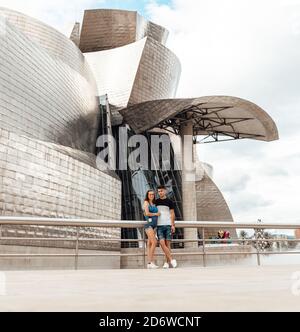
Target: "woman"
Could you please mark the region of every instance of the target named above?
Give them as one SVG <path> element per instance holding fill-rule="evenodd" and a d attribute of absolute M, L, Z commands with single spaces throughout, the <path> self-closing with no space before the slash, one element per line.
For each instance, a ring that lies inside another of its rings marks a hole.
<path fill-rule="evenodd" d="M 153 262 L 154 258 L 154 254 L 156 247 L 157 243 L 156 236 L 157 221 L 159 214 L 158 209 L 155 204 L 155 192 L 152 190 L 148 190 L 144 201 L 144 215 L 147 222 L 145 226 L 145 231 L 147 235 L 148 239 L 147 246 L 147 251 L 148 261 L 147 268 L 152 269 L 158 268 L 158 266 Z"/>

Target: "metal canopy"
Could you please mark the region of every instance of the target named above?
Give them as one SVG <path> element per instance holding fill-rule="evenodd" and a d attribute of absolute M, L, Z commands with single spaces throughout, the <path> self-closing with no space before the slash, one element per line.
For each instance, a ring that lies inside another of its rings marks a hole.
<path fill-rule="evenodd" d="M 278 139 L 278 133 L 277 128 L 273 120 L 266 112 L 256 105 L 248 101 L 239 98 L 226 96 L 212 96 L 189 99 L 171 99 L 155 100 L 133 105 L 129 107 L 120 110 L 126 123 L 128 123 L 136 133 L 141 133 L 151 129 L 158 128 L 178 134 L 182 125 L 187 122 L 193 121 L 194 142 L 212 142 L 224 140 L 247 138 L 266 141 L 270 141 Z M 198 136 L 205 135 L 205 138 L 199 141 Z"/>

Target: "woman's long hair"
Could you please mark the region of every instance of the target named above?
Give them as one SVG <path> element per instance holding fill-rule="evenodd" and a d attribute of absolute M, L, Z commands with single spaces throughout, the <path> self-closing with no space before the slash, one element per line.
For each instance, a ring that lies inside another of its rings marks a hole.
<path fill-rule="evenodd" d="M 146 202 L 150 203 L 149 197 L 149 193 L 152 192 L 154 193 L 154 197 L 152 202 L 154 205 L 156 201 L 155 198 L 155 191 L 151 189 L 147 191 L 146 194 L 144 201 L 148 201 Z"/>

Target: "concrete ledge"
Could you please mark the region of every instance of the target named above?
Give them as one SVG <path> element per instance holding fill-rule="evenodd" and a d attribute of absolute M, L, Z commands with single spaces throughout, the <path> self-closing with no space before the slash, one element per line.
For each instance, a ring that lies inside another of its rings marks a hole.
<path fill-rule="evenodd" d="M 216 245 L 207 245 L 205 250 L 209 253 L 217 253 L 213 255 L 207 255 L 206 258 L 207 265 L 225 265 L 238 263 L 241 260 L 249 258 L 249 253 L 253 250 L 252 246 L 246 245 L 229 245 L 220 244 Z M 202 246 L 197 248 L 173 249 L 172 252 L 174 256 L 177 260 L 181 267 L 203 267 L 203 256 L 199 255 L 186 255 L 187 252 L 202 253 Z M 143 268 L 144 264 L 143 256 L 125 256 L 121 258 L 121 268 Z M 159 254 L 164 254 L 159 246 L 156 250 L 156 263 L 161 266 L 163 265 L 164 261 L 164 256 L 159 256 Z M 142 254 L 144 249 L 134 248 L 122 248 L 121 251 L 123 253 L 137 253 Z M 219 252 L 243 252 L 246 254 L 236 254 L 228 255 L 216 254 Z"/>
<path fill-rule="evenodd" d="M 53 256 L 51 257 L 0 257 L 0 271 L 7 270 L 7 271 L 34 270 L 71 270 L 75 268 L 75 257 L 61 256 L 62 257 Z M 15 246 L 5 245 L 0 245 L 0 253 L 3 254 L 58 254 L 75 254 L 75 249 L 47 247 Z M 107 256 L 95 257 L 92 256 L 88 257 L 78 257 L 78 269 L 120 269 L 120 256 Z M 89 250 L 82 249 L 78 250 L 80 254 L 100 254 L 102 253 L 117 254 L 120 252 L 118 251 Z"/>

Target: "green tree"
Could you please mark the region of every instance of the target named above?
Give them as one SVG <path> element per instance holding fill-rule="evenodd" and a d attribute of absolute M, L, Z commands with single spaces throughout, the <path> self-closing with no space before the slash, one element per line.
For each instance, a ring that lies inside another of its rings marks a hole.
<path fill-rule="evenodd" d="M 244 240 L 248 238 L 249 238 L 248 234 L 245 230 L 241 230 L 239 236 L 241 238 Z M 240 242 L 243 244 L 241 245 L 245 245 L 249 242 L 245 241 Z"/>

